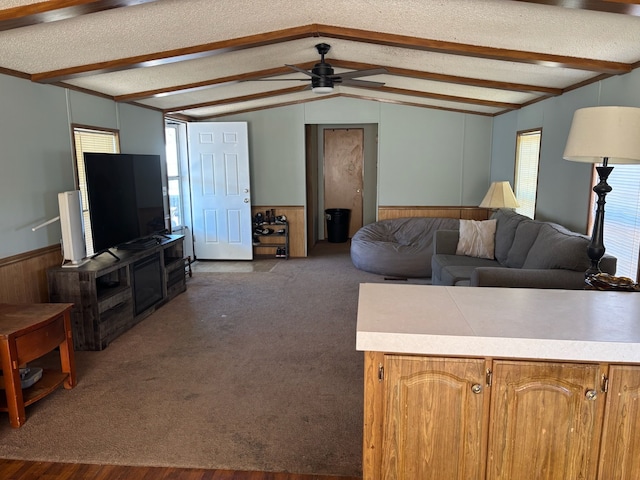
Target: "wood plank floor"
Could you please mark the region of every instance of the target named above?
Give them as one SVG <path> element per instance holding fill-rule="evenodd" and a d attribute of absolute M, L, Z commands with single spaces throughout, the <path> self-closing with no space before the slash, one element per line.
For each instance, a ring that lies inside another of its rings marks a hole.
<path fill-rule="evenodd" d="M 36 462 L 0 459 L 0 480 L 78 480 L 82 479 L 101 480 L 361 480 L 361 477 L 353 477 L 318 475 L 306 475 L 286 473 L 252 472 L 221 470 L 190 469 L 155 467 L 139 467 L 100 465 Z"/>

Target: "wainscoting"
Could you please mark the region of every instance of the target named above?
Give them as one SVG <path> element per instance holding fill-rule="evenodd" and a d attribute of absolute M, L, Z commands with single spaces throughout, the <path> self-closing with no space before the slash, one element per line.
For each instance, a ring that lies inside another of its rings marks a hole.
<path fill-rule="evenodd" d="M 60 244 L 51 246 L 5 258 L 0 260 L 0 302 L 7 303 L 43 303 L 48 302 L 48 290 L 46 272 L 48 268 L 62 265 L 62 254 Z"/>
<path fill-rule="evenodd" d="M 432 218 L 436 217 L 445 218 L 454 218 L 470 220 L 487 220 L 491 214 L 491 209 L 469 206 L 470 207 L 462 206 L 457 207 L 451 206 L 378 206 L 378 220 L 412 217 L 427 217 Z"/>

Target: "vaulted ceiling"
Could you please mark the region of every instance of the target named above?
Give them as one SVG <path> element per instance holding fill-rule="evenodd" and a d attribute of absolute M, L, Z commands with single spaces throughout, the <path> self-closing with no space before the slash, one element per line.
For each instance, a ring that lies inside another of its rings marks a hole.
<path fill-rule="evenodd" d="M 568 91 L 609 76 L 627 73 L 640 66 L 640 1 L 623 0 L 338 0 L 327 2 L 304 0 L 52 0 L 8 0 L 0 3 L 0 72 L 45 84 L 53 84 L 155 109 L 173 117 L 195 120 L 339 96 L 494 116 Z M 315 46 L 321 42 L 331 45 L 325 59 L 339 77 L 355 70 L 384 69 L 372 75 L 359 76 L 355 85 L 337 83 L 331 93 L 319 94 L 310 91 L 311 76 L 299 71 L 310 69 L 321 60 Z M 374 87 L 366 81 L 383 83 Z"/>

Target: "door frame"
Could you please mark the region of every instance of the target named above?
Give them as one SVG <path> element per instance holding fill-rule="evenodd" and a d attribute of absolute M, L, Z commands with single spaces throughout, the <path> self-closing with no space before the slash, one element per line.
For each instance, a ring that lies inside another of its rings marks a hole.
<path fill-rule="evenodd" d="M 326 239 L 324 207 L 324 167 L 323 163 L 324 153 L 324 129 L 352 129 L 359 128 L 364 130 L 363 198 L 363 225 L 377 221 L 378 197 L 378 133 L 379 127 L 378 123 L 358 123 L 356 124 L 310 124 L 311 132 L 305 136 L 306 140 L 310 140 L 315 143 L 307 154 L 307 185 L 311 182 L 316 187 L 315 204 L 307 200 L 307 232 L 314 232 L 316 236 L 311 239 L 307 238 L 308 250 L 319 240 Z M 307 196 L 311 194 L 307 186 Z"/>

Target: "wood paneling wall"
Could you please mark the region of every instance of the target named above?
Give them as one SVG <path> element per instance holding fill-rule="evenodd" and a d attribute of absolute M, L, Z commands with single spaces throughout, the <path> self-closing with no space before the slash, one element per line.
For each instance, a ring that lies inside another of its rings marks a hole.
<path fill-rule="evenodd" d="M 62 265 L 62 254 L 60 245 L 54 245 L 0 260 L 0 302 L 7 303 L 44 303 L 49 302 L 46 272 L 48 268 Z"/>
<path fill-rule="evenodd" d="M 276 216 L 281 215 L 286 215 L 289 225 L 289 253 L 290 257 L 305 257 L 305 234 L 306 230 L 304 210 L 303 206 L 263 206 L 252 206 L 252 216 L 259 212 L 263 213 L 267 210 L 274 209 Z M 274 249 L 266 247 L 265 248 L 255 247 L 253 252 L 257 255 L 267 254 L 274 255 Z"/>
<path fill-rule="evenodd" d="M 426 206 L 378 206 L 378 220 L 412 217 L 427 217 L 432 218 L 436 217 L 443 218 L 454 218 L 470 220 L 485 220 L 489 218 L 492 213 L 490 209 L 475 207 Z"/>

